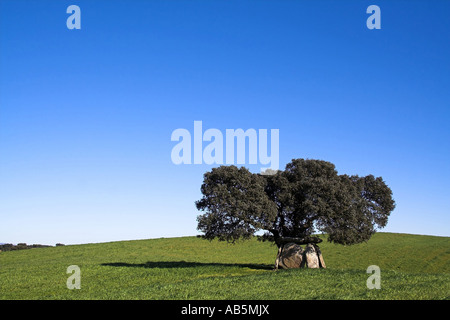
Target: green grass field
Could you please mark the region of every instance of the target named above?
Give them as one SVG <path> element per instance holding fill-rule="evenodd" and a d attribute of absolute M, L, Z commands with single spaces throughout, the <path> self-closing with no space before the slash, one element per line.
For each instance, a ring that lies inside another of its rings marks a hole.
<path fill-rule="evenodd" d="M 320 246 L 328 269 L 301 269 L 272 271 L 277 248 L 269 243 L 259 242 L 255 239 L 233 245 L 215 241 L 211 242 L 194 237 L 188 237 L 129 241 L 41 248 L 0 253 L 0 299 L 217 299 L 284 300 L 301 299 L 450 299 L 450 238 L 429 236 L 386 233 L 376 233 L 368 243 L 347 247 L 323 242 Z M 78 265 L 81 271 L 81 289 L 68 290 L 66 284 L 69 275 L 66 271 L 69 265 Z M 367 289 L 366 282 L 370 275 L 366 271 L 369 265 L 378 265 L 381 270 L 381 289 Z"/>

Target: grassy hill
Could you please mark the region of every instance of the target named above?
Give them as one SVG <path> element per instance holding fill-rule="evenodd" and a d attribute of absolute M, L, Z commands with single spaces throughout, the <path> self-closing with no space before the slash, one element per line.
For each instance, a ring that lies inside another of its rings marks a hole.
<path fill-rule="evenodd" d="M 232 245 L 216 241 L 210 242 L 194 237 L 189 237 L 127 241 L 42 248 L 0 253 L 0 299 L 230 299 L 446 299 L 450 298 L 450 238 L 404 234 L 376 233 L 369 242 L 347 247 L 324 242 L 320 246 L 328 269 L 303 269 L 271 271 L 276 255 L 276 247 L 268 243 L 263 243 L 253 240 Z M 66 282 L 69 276 L 66 272 L 69 265 L 78 265 L 81 271 L 81 290 L 67 290 Z M 378 265 L 381 270 L 381 289 L 369 290 L 365 284 L 369 275 L 366 271 L 369 265 Z"/>

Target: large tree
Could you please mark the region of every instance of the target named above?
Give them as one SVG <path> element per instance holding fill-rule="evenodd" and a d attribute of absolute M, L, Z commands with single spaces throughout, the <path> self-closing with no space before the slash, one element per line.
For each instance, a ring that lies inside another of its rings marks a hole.
<path fill-rule="evenodd" d="M 262 238 L 273 242 L 279 247 L 279 253 L 284 244 L 291 242 L 299 244 L 318 243 L 322 240 L 313 234 L 326 233 L 329 242 L 349 245 L 367 241 L 376 230 L 385 226 L 389 216 L 395 206 L 391 191 L 381 177 L 376 178 L 372 175 L 361 177 L 357 176 L 339 175 L 332 163 L 320 160 L 294 159 L 286 166 L 285 170 L 270 174 L 254 174 L 244 167 L 222 166 L 215 168 L 205 174 L 201 190 L 203 196 L 196 204 L 197 208 L 205 213 L 197 217 L 198 229 L 204 233 L 203 237 L 210 240 L 215 238 L 231 242 L 252 237 L 257 231 L 265 230 L 266 232 Z"/>

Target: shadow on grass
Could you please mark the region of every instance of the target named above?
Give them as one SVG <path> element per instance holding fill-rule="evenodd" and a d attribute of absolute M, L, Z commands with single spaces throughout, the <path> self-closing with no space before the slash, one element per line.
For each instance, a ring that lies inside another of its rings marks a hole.
<path fill-rule="evenodd" d="M 125 267 L 130 267 L 153 268 L 185 268 L 206 267 L 210 266 L 215 267 L 215 266 L 226 267 L 237 267 L 254 269 L 271 270 L 273 269 L 273 265 L 263 264 L 242 264 L 210 263 L 191 262 L 181 261 L 147 261 L 149 262 L 139 264 L 125 263 L 120 262 L 112 263 L 105 263 L 101 264 L 102 266 Z"/>

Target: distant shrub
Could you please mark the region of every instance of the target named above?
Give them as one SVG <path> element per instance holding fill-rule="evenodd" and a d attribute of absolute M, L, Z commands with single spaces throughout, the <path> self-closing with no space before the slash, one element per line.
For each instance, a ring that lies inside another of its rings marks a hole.
<path fill-rule="evenodd" d="M 6 243 L 8 244 L 4 244 L 0 245 L 0 251 L 6 251 L 21 250 L 34 248 L 51 247 L 47 245 L 36 244 L 28 245 L 25 243 L 19 243 L 16 245 L 12 245 L 14 244 Z"/>

